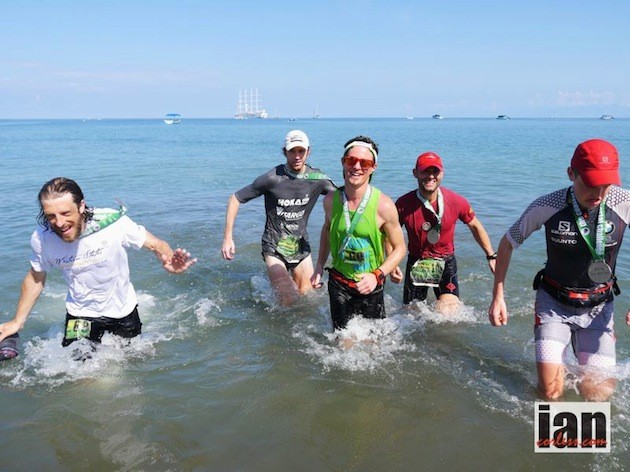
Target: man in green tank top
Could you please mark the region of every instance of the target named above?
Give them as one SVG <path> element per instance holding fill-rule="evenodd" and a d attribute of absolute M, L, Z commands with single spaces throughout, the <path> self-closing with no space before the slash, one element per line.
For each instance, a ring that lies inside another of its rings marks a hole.
<path fill-rule="evenodd" d="M 344 186 L 336 191 L 327 195 L 324 200 L 325 221 L 322 228 L 318 258 L 312 281 L 313 287 L 320 287 L 323 272 L 328 256 L 332 253 L 332 266 L 329 270 L 328 288 L 330 300 L 331 316 L 334 329 L 344 328 L 350 319 L 360 315 L 366 318 L 385 318 L 383 289 L 386 276 L 391 273 L 405 256 L 406 247 L 396 208 L 391 198 L 370 185 L 371 177 L 377 166 L 378 147 L 369 137 L 359 136 L 348 141 L 344 146 L 345 151 L 341 161 L 343 166 Z M 387 242 L 388 251 L 384 250 Z"/>

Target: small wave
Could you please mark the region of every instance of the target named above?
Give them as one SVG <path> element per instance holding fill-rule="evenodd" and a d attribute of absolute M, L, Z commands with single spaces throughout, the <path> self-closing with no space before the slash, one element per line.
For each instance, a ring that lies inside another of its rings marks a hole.
<path fill-rule="evenodd" d="M 323 332 L 323 326 L 311 323 L 307 325 L 296 325 L 293 329 L 293 336 L 301 340 L 305 345 L 303 352 L 314 358 L 323 366 L 325 371 L 336 369 L 351 371 L 372 371 L 380 370 L 398 362 L 397 354 L 401 352 L 411 352 L 416 349 L 415 345 L 406 342 L 405 337 L 408 332 L 419 328 L 419 324 L 410 318 L 398 315 L 382 319 L 366 319 L 362 317 L 356 317 L 350 320 L 345 328 L 331 332 Z M 330 330 L 330 325 L 327 321 L 326 329 Z M 327 319 L 327 310 L 322 309 L 326 314 Z"/>

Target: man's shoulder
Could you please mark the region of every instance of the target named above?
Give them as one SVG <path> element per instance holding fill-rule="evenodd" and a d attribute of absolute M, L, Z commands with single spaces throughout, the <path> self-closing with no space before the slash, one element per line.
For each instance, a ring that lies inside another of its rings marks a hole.
<path fill-rule="evenodd" d="M 543 195 L 536 198 L 530 205 L 530 207 L 550 207 L 558 210 L 568 206 L 568 202 L 567 198 L 570 187 L 566 187 Z"/>
<path fill-rule="evenodd" d="M 412 202 L 418 201 L 416 195 L 416 190 L 414 189 L 404 194 L 398 198 L 395 202 L 396 206 L 400 208 L 403 207 Z"/>

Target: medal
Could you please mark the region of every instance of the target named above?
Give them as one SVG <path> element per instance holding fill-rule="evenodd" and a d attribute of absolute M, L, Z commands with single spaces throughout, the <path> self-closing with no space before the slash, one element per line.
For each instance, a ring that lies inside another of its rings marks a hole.
<path fill-rule="evenodd" d="M 437 244 L 440 238 L 440 233 L 434 228 L 432 228 L 427 234 L 427 241 L 431 244 Z"/>
<path fill-rule="evenodd" d="M 422 224 L 421 228 L 425 231 L 428 231 L 432 228 L 431 223 L 430 223 L 426 221 Z"/>
<path fill-rule="evenodd" d="M 603 260 L 597 260 L 591 262 L 588 268 L 588 276 L 594 283 L 601 284 L 609 282 L 612 276 L 612 270 L 610 266 Z"/>

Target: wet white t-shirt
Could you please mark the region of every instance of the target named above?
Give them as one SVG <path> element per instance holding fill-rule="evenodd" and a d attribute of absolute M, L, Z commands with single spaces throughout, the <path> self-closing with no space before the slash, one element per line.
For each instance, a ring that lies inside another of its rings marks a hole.
<path fill-rule="evenodd" d="M 122 216 L 119 220 L 103 229 L 69 243 L 64 241 L 52 231 L 40 227 L 32 234 L 31 241 L 32 253 L 30 262 L 33 269 L 38 272 L 47 272 L 55 268 L 60 269 L 68 285 L 68 291 L 66 299 L 67 312 L 73 316 L 90 318 L 103 316 L 118 319 L 125 317 L 136 307 L 137 301 L 135 290 L 130 280 L 128 259 L 125 247 L 140 249 L 146 240 L 146 231 L 144 227 L 135 223 L 126 216 Z"/>

